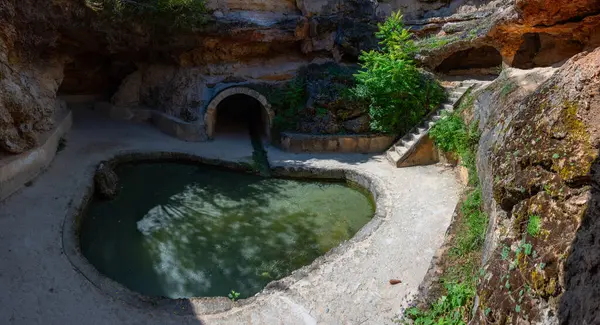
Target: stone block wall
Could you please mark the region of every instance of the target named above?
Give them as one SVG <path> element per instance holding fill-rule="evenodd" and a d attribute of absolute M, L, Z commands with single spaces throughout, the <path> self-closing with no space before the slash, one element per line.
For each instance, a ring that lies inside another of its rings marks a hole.
<path fill-rule="evenodd" d="M 308 152 L 327 152 L 350 153 L 379 153 L 384 151 L 391 146 L 395 138 L 393 136 L 381 135 L 318 135 L 291 133 L 281 133 L 279 141 L 279 146 L 282 150 L 295 153 Z"/>

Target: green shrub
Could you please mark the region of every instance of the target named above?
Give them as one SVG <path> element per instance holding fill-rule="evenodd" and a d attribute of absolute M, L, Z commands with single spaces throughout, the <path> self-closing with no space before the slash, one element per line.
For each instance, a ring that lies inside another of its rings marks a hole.
<path fill-rule="evenodd" d="M 272 90 L 268 95 L 269 100 L 276 113 L 273 121 L 276 131 L 294 130 L 297 122 L 303 109 L 304 109 L 307 98 L 306 87 L 304 78 L 298 77 L 279 88 Z"/>
<path fill-rule="evenodd" d="M 478 182 L 476 166 L 476 151 L 480 136 L 476 122 L 469 126 L 466 125 L 460 115 L 460 112 L 473 104 L 474 98 L 469 92 L 462 100 L 458 109 L 454 112 L 443 116 L 431 129 L 429 134 L 439 148 L 446 152 L 452 152 L 457 154 L 461 158 L 461 162 L 469 171 L 469 185 L 477 186 Z"/>
<path fill-rule="evenodd" d="M 434 140 L 437 146 L 445 152 L 453 152 L 458 153 L 463 150 L 466 142 L 467 132 L 465 124 L 459 116 L 455 114 L 448 114 L 432 127 L 430 131 L 430 135 Z"/>
<path fill-rule="evenodd" d="M 139 0 L 135 1 L 131 0 L 85 0 L 87 6 L 113 20 L 121 20 L 135 18 L 147 23 L 177 27 L 191 28 L 206 23 L 207 12 L 205 0 Z"/>
<path fill-rule="evenodd" d="M 422 119 L 428 112 L 438 107 L 445 97 L 445 93 L 442 87 L 432 78 L 416 67 L 413 58 L 416 52 L 416 48 L 409 32 L 404 27 L 401 13 L 397 12 L 387 19 L 385 23 L 379 25 L 379 31 L 375 34 L 380 40 L 381 51 L 375 51 L 363 52 L 360 57 L 361 63 L 361 69 L 355 76 L 357 84 L 352 90 L 352 96 L 358 101 L 368 101 L 372 130 L 385 133 L 401 133 L 407 131 Z"/>

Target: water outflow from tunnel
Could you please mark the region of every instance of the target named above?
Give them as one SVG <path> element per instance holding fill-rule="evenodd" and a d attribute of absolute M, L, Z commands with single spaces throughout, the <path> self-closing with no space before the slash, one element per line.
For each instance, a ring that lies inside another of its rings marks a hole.
<path fill-rule="evenodd" d="M 249 134 L 251 141 L 253 149 L 252 157 L 254 169 L 262 176 L 267 177 L 272 177 L 271 168 L 268 159 L 267 153 L 264 147 L 261 134 L 260 126 L 255 123 L 250 119 L 248 121 L 248 126 Z"/>

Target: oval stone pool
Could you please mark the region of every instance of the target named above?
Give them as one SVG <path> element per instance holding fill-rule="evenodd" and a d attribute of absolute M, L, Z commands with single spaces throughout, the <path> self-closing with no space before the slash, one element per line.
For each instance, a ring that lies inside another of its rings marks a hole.
<path fill-rule="evenodd" d="M 116 199 L 109 201 L 94 199 L 88 204 L 80 229 L 81 248 L 85 257 L 103 274 L 141 294 L 173 298 L 225 296 L 233 290 L 240 293 L 240 298 L 252 296 L 264 288 L 269 282 L 286 276 L 354 235 L 374 215 L 374 206 L 369 196 L 343 182 L 323 182 L 261 177 L 207 166 L 166 162 L 120 164 L 115 170 L 120 179 L 121 190 Z"/>

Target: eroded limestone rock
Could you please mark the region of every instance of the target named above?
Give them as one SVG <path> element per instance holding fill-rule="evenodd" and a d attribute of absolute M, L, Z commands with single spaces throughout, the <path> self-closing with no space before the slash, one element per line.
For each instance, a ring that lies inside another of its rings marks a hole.
<path fill-rule="evenodd" d="M 155 109 L 187 122 L 199 120 L 200 111 L 204 103 L 205 79 L 199 69 L 187 68 L 180 68 L 172 66 L 158 65 L 153 65 L 148 67 L 143 67 L 126 78 L 112 99 L 112 103 L 117 106 L 135 107 L 143 106 Z"/>
<path fill-rule="evenodd" d="M 119 189 L 119 180 L 117 175 L 112 168 L 107 162 L 101 162 L 98 167 L 94 176 L 95 192 L 98 195 L 102 198 L 107 199 L 113 199 L 117 196 Z"/>
<path fill-rule="evenodd" d="M 345 129 L 352 132 L 357 134 L 362 133 L 368 132 L 370 128 L 370 123 L 369 125 L 370 120 L 368 116 L 363 115 L 359 117 L 346 121 L 343 125 Z"/>
<path fill-rule="evenodd" d="M 480 120 L 484 129 L 478 155 L 478 168 L 482 182 L 485 205 L 490 213 L 492 227 L 486 242 L 485 263 L 479 288 L 478 322 L 518 324 L 537 323 L 558 324 L 577 324 L 592 323 L 600 317 L 595 307 L 599 302 L 590 294 L 591 288 L 600 279 L 588 257 L 600 254 L 600 245 L 586 241 L 593 229 L 597 229 L 596 174 L 600 133 L 597 120 L 600 113 L 600 48 L 592 52 L 578 55 L 570 60 L 549 79 L 537 88 L 535 77 L 521 79 L 522 87 L 512 79 L 498 80 L 477 99 L 492 106 L 486 111 L 481 111 Z M 530 226 L 532 218 L 541 220 L 536 231 Z"/>

